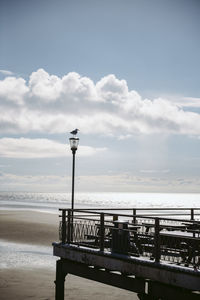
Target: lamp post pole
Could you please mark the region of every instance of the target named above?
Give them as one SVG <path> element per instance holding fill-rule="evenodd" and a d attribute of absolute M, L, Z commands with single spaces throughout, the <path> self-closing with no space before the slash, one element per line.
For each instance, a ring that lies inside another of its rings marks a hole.
<path fill-rule="evenodd" d="M 78 147 L 79 142 L 79 138 L 75 137 L 73 137 L 69 139 L 70 143 L 70 145 L 72 152 L 72 184 L 71 207 L 72 211 L 71 212 L 71 241 L 73 241 L 73 223 L 74 211 L 73 213 L 74 207 L 74 194 L 75 178 L 75 157 L 76 151 Z M 72 134 L 74 134 L 73 132 Z"/>
<path fill-rule="evenodd" d="M 75 158 L 76 150 L 72 150 L 73 159 L 72 166 L 72 192 L 71 207 L 72 211 L 74 208 L 74 185 L 75 181 L 74 183 L 75 175 Z"/>

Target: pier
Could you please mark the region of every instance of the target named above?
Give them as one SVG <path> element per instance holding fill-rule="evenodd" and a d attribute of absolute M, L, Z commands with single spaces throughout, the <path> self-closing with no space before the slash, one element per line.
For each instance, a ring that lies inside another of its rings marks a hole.
<path fill-rule="evenodd" d="M 181 209 L 167 208 L 163 209 L 135 208 L 130 209 L 124 208 L 118 209 L 60 209 L 59 238 L 59 242 L 53 242 L 53 254 L 59 258 L 56 263 L 55 300 L 64 300 L 64 287 L 67 274 L 71 274 L 120 288 L 135 292 L 140 300 L 170 300 L 177 299 L 186 300 L 200 299 L 200 222 L 199 218 L 200 212 L 200 208 L 185 208 Z"/>

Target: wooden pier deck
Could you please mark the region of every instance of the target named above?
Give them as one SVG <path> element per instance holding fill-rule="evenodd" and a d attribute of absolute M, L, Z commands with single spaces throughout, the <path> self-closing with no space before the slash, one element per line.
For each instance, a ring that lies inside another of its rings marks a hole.
<path fill-rule="evenodd" d="M 198 216 L 200 209 L 183 209 L 185 210 L 167 209 L 163 210 L 159 209 L 150 210 L 146 209 L 142 210 L 136 209 L 126 210 L 128 209 L 112 210 L 105 209 L 97 210 L 70 210 L 62 209 L 60 228 L 60 242 L 53 242 L 53 254 L 61 259 L 57 260 L 56 273 L 56 293 L 55 300 L 64 300 L 64 286 L 65 278 L 68 273 L 114 286 L 132 291 L 138 294 L 139 299 L 171 300 L 176 299 L 183 299 L 191 300 L 200 299 L 200 223 Z"/>

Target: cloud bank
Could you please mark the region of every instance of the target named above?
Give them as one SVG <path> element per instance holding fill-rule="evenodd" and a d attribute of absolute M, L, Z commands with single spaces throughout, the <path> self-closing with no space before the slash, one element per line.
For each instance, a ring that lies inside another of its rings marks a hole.
<path fill-rule="evenodd" d="M 77 191 L 88 191 L 88 189 L 93 192 L 111 191 L 120 192 L 152 192 L 173 192 L 199 192 L 200 178 L 176 177 L 172 178 L 174 179 L 159 177 L 157 178 L 149 176 L 144 177 L 136 176 L 129 174 L 123 174 L 107 175 L 78 176 L 76 179 L 76 183 Z M 0 175 L 0 189 L 9 191 L 10 190 L 21 191 L 22 189 L 26 191 L 33 191 L 35 190 L 52 192 L 53 190 L 58 192 L 65 191 L 71 188 L 71 176 L 45 175 L 17 175 L 10 173 L 2 173 Z"/>
<path fill-rule="evenodd" d="M 27 82 L 23 79 L 10 76 L 0 81 L 0 107 L 1 111 L 0 122 L 0 130 L 1 134 L 22 134 L 31 132 L 44 133 L 65 133 L 75 128 L 80 128 L 83 134 L 107 134 L 121 139 L 129 137 L 135 134 L 144 134 L 161 133 L 193 135 L 200 135 L 200 114 L 190 111 L 183 110 L 180 103 L 176 104 L 169 100 L 161 98 L 153 99 L 142 99 L 141 95 L 136 91 L 129 89 L 125 80 L 120 80 L 111 74 L 102 78 L 95 84 L 90 78 L 82 76 L 74 72 L 69 73 L 61 78 L 57 76 L 48 74 L 45 70 L 40 69 L 31 74 Z"/>
<path fill-rule="evenodd" d="M 17 138 L 19 139 L 13 138 L 2 138 L 0 141 L 0 157 L 13 158 L 21 158 L 25 159 L 29 158 L 47 158 L 62 157 L 71 156 L 71 153 L 69 145 L 64 144 L 51 140 L 43 138 L 44 139 L 39 139 Z M 79 146 L 79 156 L 91 156 L 106 150 L 106 148 L 95 148 L 87 146 Z"/>

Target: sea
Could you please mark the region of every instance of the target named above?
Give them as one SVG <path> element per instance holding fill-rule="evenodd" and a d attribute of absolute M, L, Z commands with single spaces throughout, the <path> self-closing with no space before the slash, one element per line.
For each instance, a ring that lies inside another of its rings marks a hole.
<path fill-rule="evenodd" d="M 87 208 L 125 208 L 129 209 L 134 208 L 189 208 L 191 207 L 196 208 L 200 207 L 200 193 L 117 193 L 111 192 L 105 193 L 76 193 L 74 197 L 74 209 Z M 71 193 L 48 193 L 14 192 L 0 192 L 0 210 L 24 210 L 45 212 L 57 214 L 59 208 L 71 208 Z"/>
<path fill-rule="evenodd" d="M 74 207 L 78 209 L 83 208 L 122 208 L 126 209 L 133 208 L 190 208 L 200 208 L 200 194 L 196 193 L 181 193 L 113 193 L 76 193 L 74 200 Z M 46 268 L 55 270 L 55 262 L 57 258 L 52 255 L 52 246 L 47 247 L 30 244 L 15 243 L 11 241 L 0 239 L 0 269 L 33 268 Z M 0 210 L 15 210 L 36 211 L 54 214 L 58 214 L 58 208 L 71 208 L 71 193 L 41 193 L 19 192 L 0 192 Z"/>

